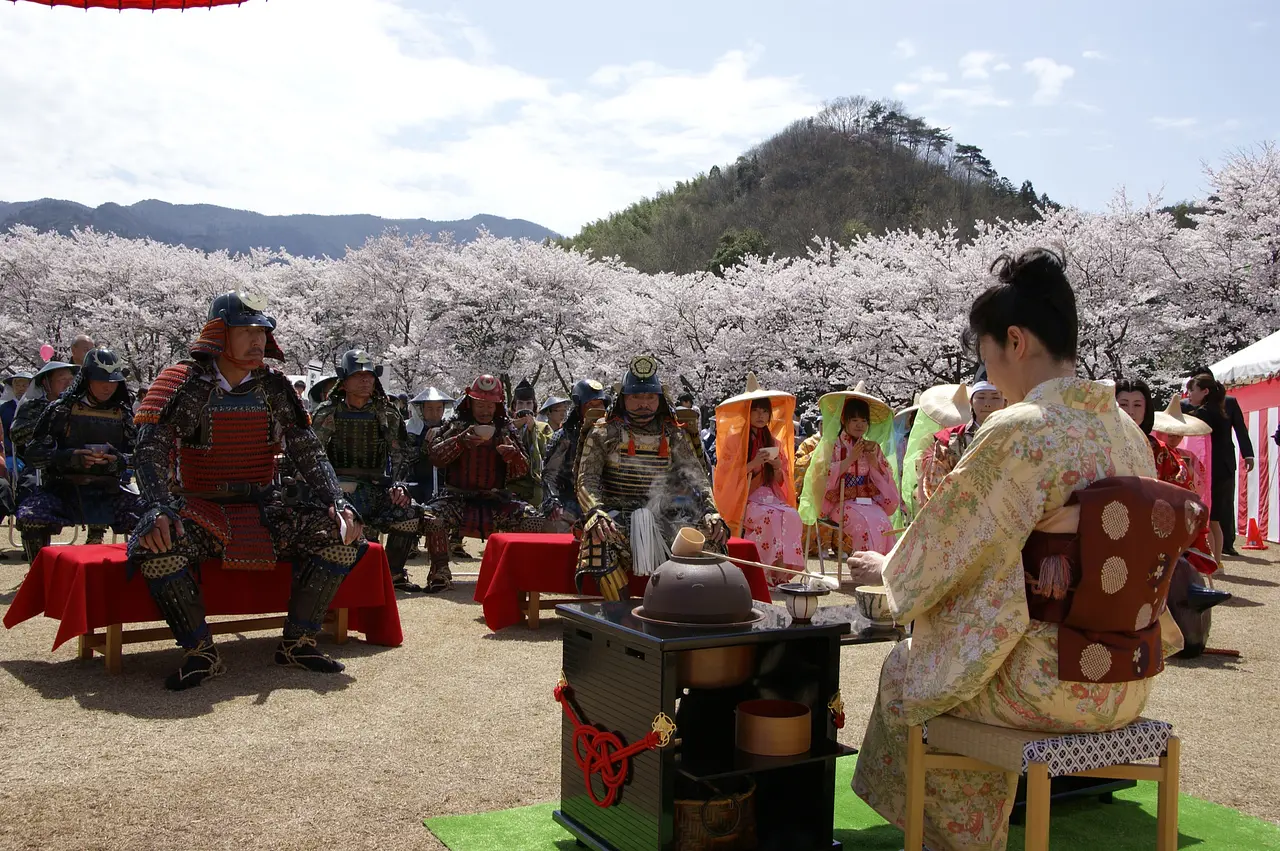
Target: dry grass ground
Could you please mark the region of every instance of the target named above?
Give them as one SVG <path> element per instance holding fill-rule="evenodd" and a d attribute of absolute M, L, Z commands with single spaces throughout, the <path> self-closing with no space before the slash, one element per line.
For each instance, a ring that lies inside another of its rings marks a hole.
<path fill-rule="evenodd" d="M 275 635 L 226 636 L 221 645 L 230 673 L 190 693 L 168 694 L 159 683 L 176 663 L 177 650 L 161 644 L 128 647 L 123 676 L 108 677 L 100 660 L 79 663 L 70 644 L 51 654 L 54 622 L 39 618 L 0 635 L 0 849 L 140 849 L 183 848 L 216 849 L 442 849 L 420 822 L 425 816 L 482 811 L 551 800 L 558 796 L 560 711 L 550 696 L 560 668 L 559 628 L 554 616 L 536 633 L 519 626 L 495 635 L 484 626 L 469 583 L 443 596 L 401 599 L 406 644 L 397 650 L 367 646 L 357 640 L 333 652 L 348 665 L 347 674 L 329 677 L 276 668 L 271 661 Z M 1218 609 L 1212 645 L 1243 650 L 1240 661 L 1212 655 L 1193 662 L 1175 662 L 1163 676 L 1149 714 L 1173 722 L 1184 740 L 1183 790 L 1273 821 L 1280 821 L 1280 774 L 1274 770 L 1274 719 L 1280 716 L 1280 560 L 1274 547 L 1262 558 L 1232 560 L 1222 587 L 1237 595 L 1232 605 Z M 841 684 L 850 722 L 843 739 L 858 744 L 888 646 L 845 649 Z M 0 610 L 6 608 L 27 566 L 10 550 L 0 572 Z"/>

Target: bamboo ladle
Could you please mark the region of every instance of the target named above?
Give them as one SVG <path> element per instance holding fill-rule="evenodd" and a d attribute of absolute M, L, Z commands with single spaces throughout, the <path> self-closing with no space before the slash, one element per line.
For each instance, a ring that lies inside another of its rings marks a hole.
<path fill-rule="evenodd" d="M 707 539 L 702 533 L 691 527 L 683 527 L 670 547 L 673 555 L 686 556 L 707 556 L 725 560 L 741 565 L 746 565 L 803 577 L 808 580 L 817 582 L 830 590 L 839 590 L 839 580 L 823 575 L 790 569 L 739 558 L 703 549 Z"/>

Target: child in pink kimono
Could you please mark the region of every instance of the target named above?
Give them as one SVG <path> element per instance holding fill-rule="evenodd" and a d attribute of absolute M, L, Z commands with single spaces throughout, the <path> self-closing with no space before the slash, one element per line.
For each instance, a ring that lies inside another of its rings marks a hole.
<path fill-rule="evenodd" d="M 838 525 L 843 514 L 843 528 L 846 541 L 846 552 L 871 551 L 887 554 L 895 544 L 890 519 L 899 506 L 900 496 L 887 461 L 879 445 L 864 438 L 870 424 L 870 408 L 867 402 L 857 398 L 850 398 L 845 401 L 841 417 L 841 432 L 833 447 L 822 507 L 822 515 Z M 840 487 L 843 480 L 844 503 L 840 505 Z"/>

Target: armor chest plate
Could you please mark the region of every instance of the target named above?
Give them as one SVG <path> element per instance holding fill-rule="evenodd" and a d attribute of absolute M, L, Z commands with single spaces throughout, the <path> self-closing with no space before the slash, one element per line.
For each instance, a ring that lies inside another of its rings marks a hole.
<path fill-rule="evenodd" d="M 67 422 L 66 439 L 61 448 L 82 448 L 91 444 L 110 444 L 118 450 L 127 452 L 125 445 L 125 430 L 124 411 L 119 408 L 95 408 L 80 402 L 74 402 L 71 406 Z"/>
<path fill-rule="evenodd" d="M 367 471 L 382 474 L 387 463 L 388 445 L 377 417 L 372 408 L 362 411 L 340 409 L 334 416 L 332 436 L 326 450 L 333 468 L 342 470 L 349 469 Z"/>
<path fill-rule="evenodd" d="M 233 483 L 271 484 L 276 471 L 276 457 L 281 449 L 280 443 L 272 436 L 271 415 L 261 388 L 256 385 L 242 392 L 215 391 L 210 397 L 196 443 L 182 445 L 179 450 L 179 477 L 184 490 L 200 492 L 218 490 L 220 486 Z"/>
<path fill-rule="evenodd" d="M 606 461 L 602 483 L 606 506 L 610 508 L 629 508 L 641 505 L 648 501 L 655 486 L 661 487 L 670 467 L 671 458 L 659 455 L 660 436 L 635 435 L 635 453 L 630 454 L 628 441 L 624 439 Z"/>

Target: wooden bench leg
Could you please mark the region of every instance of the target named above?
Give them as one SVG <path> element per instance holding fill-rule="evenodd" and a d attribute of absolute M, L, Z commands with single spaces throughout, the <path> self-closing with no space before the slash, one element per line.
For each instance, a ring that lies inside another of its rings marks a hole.
<path fill-rule="evenodd" d="M 921 726 L 910 726 L 907 732 L 907 755 L 906 776 L 907 784 L 904 847 L 906 851 L 922 851 L 923 844 L 925 792 L 925 751 Z"/>
<path fill-rule="evenodd" d="M 540 592 L 534 591 L 528 592 L 528 598 L 526 606 L 526 618 L 529 629 L 535 630 L 540 628 Z"/>
<path fill-rule="evenodd" d="M 345 644 L 348 640 L 349 616 L 349 610 L 346 608 L 340 608 L 335 611 L 334 631 L 335 643 L 340 644 Z"/>
<path fill-rule="evenodd" d="M 94 655 L 94 639 L 96 636 L 96 630 L 90 630 L 89 632 L 78 637 L 78 659 L 83 660 L 91 660 Z"/>
<path fill-rule="evenodd" d="M 1024 847 L 1025 851 L 1049 851 L 1050 782 L 1046 763 L 1030 763 L 1027 772 L 1027 785 L 1025 839 Z"/>
<path fill-rule="evenodd" d="M 107 672 L 114 675 L 122 673 L 122 637 L 123 628 L 121 624 L 111 624 L 106 627 L 106 641 L 104 651 L 106 659 Z"/>
<path fill-rule="evenodd" d="M 1157 845 L 1158 851 L 1176 851 L 1178 844 L 1178 813 L 1180 758 L 1180 740 L 1172 735 L 1168 740 L 1166 754 L 1159 762 L 1164 775 L 1158 784 Z"/>

